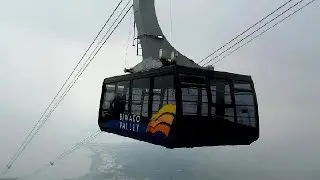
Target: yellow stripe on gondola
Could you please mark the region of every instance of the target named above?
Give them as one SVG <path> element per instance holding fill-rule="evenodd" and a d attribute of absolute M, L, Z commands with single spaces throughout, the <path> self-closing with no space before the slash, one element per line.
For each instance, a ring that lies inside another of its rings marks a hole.
<path fill-rule="evenodd" d="M 160 131 L 166 135 L 167 136 L 168 136 L 171 128 L 170 129 L 169 125 L 172 125 L 174 119 L 174 115 L 176 112 L 176 105 L 172 104 L 168 104 L 164 106 L 157 112 L 158 113 L 153 114 L 152 118 L 148 125 L 147 132 L 151 132 L 153 134 L 159 131 Z M 162 123 L 167 123 L 165 124 L 160 124 Z"/>
<path fill-rule="evenodd" d="M 176 105 L 174 104 L 168 104 L 164 106 L 158 111 L 158 112 L 152 115 L 152 120 L 154 120 L 158 119 L 158 117 L 165 113 L 171 113 L 175 114 L 176 112 Z"/>

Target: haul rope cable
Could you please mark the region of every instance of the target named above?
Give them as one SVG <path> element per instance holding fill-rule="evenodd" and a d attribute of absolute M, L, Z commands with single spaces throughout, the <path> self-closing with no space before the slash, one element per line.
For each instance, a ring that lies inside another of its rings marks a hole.
<path fill-rule="evenodd" d="M 251 39 L 240 46 L 226 55 L 222 57 L 222 58 L 218 60 L 211 64 L 215 64 L 219 62 L 227 57 L 238 50 L 251 42 L 255 39 L 259 37 L 265 33 L 281 23 L 296 13 L 301 10 L 315 1 L 316 0 L 313 0 L 311 1 L 298 9 L 284 18 L 282 19 L 278 22 L 272 26 L 267 29 L 263 31 L 259 34 L 252 38 Z"/>
<path fill-rule="evenodd" d="M 21 154 L 25 148 L 32 139 L 28 141 L 28 143 L 26 143 L 28 139 L 31 135 L 32 133 L 40 122 L 42 118 L 43 118 L 45 114 L 51 106 L 59 94 L 62 90 L 64 86 L 65 86 L 72 75 L 90 49 L 102 31 L 110 20 L 111 18 L 122 2 L 124 0 L 121 0 L 110 16 L 101 29 L 98 34 L 88 48 L 80 60 L 74 68 L 73 70 L 65 82 L 49 105 L 40 118 L 29 134 L 25 139 L 19 148 L 14 155 L 9 161 L 9 162 L 6 166 L 1 173 L 1 175 L 4 175 L 7 171 L 7 170 L 11 168 L 12 165 L 17 159 Z M 44 123 L 40 124 L 43 125 L 43 124 Z"/>
<path fill-rule="evenodd" d="M 118 26 L 122 21 L 128 12 L 131 8 L 132 6 L 127 10 L 127 11 L 126 13 L 118 23 L 117 26 L 116 26 L 108 37 L 100 47 L 96 53 L 95 53 L 94 57 L 91 58 L 89 63 L 87 64 L 85 68 L 89 65 L 89 64 L 94 58 L 97 54 L 101 48 L 110 37 Z M 66 94 L 60 99 L 60 100 L 57 105 L 60 103 Z M 80 76 L 82 74 L 85 69 L 81 72 Z M 67 92 L 72 88 L 70 87 Z M 76 80 L 80 77 L 79 75 L 78 78 Z M 57 107 L 56 105 L 55 108 Z"/>
<path fill-rule="evenodd" d="M 59 105 L 66 95 L 71 89 L 82 74 L 86 69 L 88 66 L 92 61 L 103 46 L 107 40 L 108 40 L 115 30 L 126 15 L 124 15 L 120 22 L 117 25 L 109 35 L 104 41 L 100 47 L 99 46 L 97 53 L 96 51 L 92 58 L 87 61 L 89 61 L 86 65 L 82 66 L 84 67 L 80 74 L 74 79 L 75 81 L 69 86 L 67 91 L 66 91 L 64 95 L 61 96 L 61 98 L 54 108 L 50 113 L 48 116 L 49 117 L 57 106 Z M 130 7 L 127 12 L 131 9 Z"/>
<path fill-rule="evenodd" d="M 257 29 L 237 42 L 237 43 L 234 44 L 230 47 L 222 52 L 218 55 L 211 59 L 209 61 L 202 65 L 203 66 L 207 65 L 208 64 L 212 61 L 218 57 L 219 57 L 224 53 L 232 48 L 255 33 L 258 32 L 258 31 L 272 22 L 287 12 L 291 9 L 293 8 L 304 1 L 305 0 L 300 0 L 300 1 L 296 3 L 284 11 L 280 14 L 278 15 L 274 18 L 267 22 L 263 25 L 261 26 Z"/>
<path fill-rule="evenodd" d="M 118 23 L 111 33 L 108 37 L 102 44 L 98 50 L 95 54 L 94 57 L 91 58 L 90 61 L 94 60 L 93 59 L 97 54 L 101 48 L 117 28 L 127 14 L 132 7 L 132 5 L 126 12 L 125 14 Z M 70 154 L 70 152 L 73 153 L 71 152 L 78 148 L 82 146 L 78 146 L 80 145 L 78 144 L 80 143 L 76 144 L 77 145 L 71 148 L 67 151 L 66 151 L 56 159 L 55 161 L 48 163 L 51 165 L 55 163 L 53 162 L 55 162 L 62 159 L 62 158 L 66 156 L 64 155 L 63 154 L 68 153 Z M 91 141 L 92 140 L 97 136 L 101 134 L 101 131 L 97 131 L 97 132 L 89 137 L 89 140 L 84 140 L 87 142 Z M 88 139 L 87 137 L 86 139 Z M 79 144 L 81 145 L 81 143 Z M 40 169 L 42 169 L 41 167 Z M 88 67 L 88 64 L 87 65 Z"/>
<path fill-rule="evenodd" d="M 241 33 L 239 34 L 228 42 L 219 48 L 217 49 L 206 57 L 202 59 L 199 63 L 201 63 L 207 59 L 218 51 L 225 47 L 225 46 L 229 44 L 236 39 L 242 35 L 247 32 L 254 27 L 266 19 L 285 6 L 293 0 L 290 0 L 286 2 L 273 11 L 251 26 Z"/>
<path fill-rule="evenodd" d="M 81 147 L 95 139 L 97 136 L 101 135 L 102 132 L 99 130 L 87 137 L 83 140 L 81 142 L 77 143 L 73 146 L 59 155 L 55 160 L 51 161 L 48 163 L 37 169 L 30 174 L 26 175 L 22 177 L 21 178 L 21 179 L 25 179 L 35 175 L 39 173 L 43 170 L 52 166 L 57 162 L 74 152 Z"/>
<path fill-rule="evenodd" d="M 107 40 L 108 40 L 122 20 L 118 23 L 118 24 L 104 41 L 104 43 L 100 46 L 96 52 L 94 52 L 101 43 L 106 36 L 109 31 L 110 33 L 111 26 L 105 35 L 99 43 L 98 45 L 90 55 L 86 62 L 85 63 L 81 68 L 79 72 L 77 74 L 72 81 L 72 83 L 67 87 L 67 91 L 61 96 L 59 101 L 51 111 L 50 111 L 45 120 L 47 120 L 56 108 L 61 102 L 74 85 L 82 74 L 86 69 L 91 62 L 95 57 L 102 47 Z M 112 26 L 113 26 L 116 21 L 118 20 L 121 15 L 123 11 L 121 13 L 115 21 Z M 126 16 L 124 15 L 122 19 Z M 127 7 L 126 5 L 125 9 Z M 129 9 L 130 11 L 130 8 Z"/>

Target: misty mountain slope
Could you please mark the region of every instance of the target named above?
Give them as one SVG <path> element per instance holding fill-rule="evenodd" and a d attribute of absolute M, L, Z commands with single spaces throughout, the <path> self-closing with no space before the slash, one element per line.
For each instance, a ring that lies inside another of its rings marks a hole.
<path fill-rule="evenodd" d="M 181 180 L 204 179 L 202 180 L 211 179 L 222 180 L 226 179 L 249 180 L 261 179 L 262 180 L 277 179 L 281 180 L 304 179 L 312 180 L 320 176 L 314 171 L 306 171 L 302 169 L 300 171 L 292 167 L 279 167 L 276 162 L 281 160 L 277 157 L 266 159 L 255 154 L 255 151 L 250 150 L 250 147 L 207 148 L 184 149 L 170 150 L 155 146 L 142 143 L 127 143 L 123 144 L 91 144 L 87 146 L 94 154 L 91 156 L 92 162 L 89 173 L 84 176 L 71 180 L 95 180 L 118 179 L 128 180 L 133 179 L 146 180 L 175 179 Z M 243 155 L 245 151 L 247 155 Z"/>

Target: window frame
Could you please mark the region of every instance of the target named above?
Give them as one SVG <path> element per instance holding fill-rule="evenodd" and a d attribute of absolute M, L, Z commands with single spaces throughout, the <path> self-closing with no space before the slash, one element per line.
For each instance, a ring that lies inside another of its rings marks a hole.
<path fill-rule="evenodd" d="M 107 87 L 105 86 L 110 85 L 114 85 L 114 87 L 113 92 L 116 93 L 116 86 L 117 88 L 116 82 L 107 82 L 109 83 L 104 83 L 102 84 L 102 88 L 100 100 L 99 113 L 98 123 L 100 124 L 103 119 L 105 119 L 105 117 L 103 113 L 106 110 L 102 107 L 104 106 L 105 98 L 105 93 L 108 92 Z M 108 109 L 107 111 L 109 111 Z"/>
<path fill-rule="evenodd" d="M 211 109 L 212 100 L 212 96 L 210 88 L 210 79 L 212 79 L 213 78 L 209 76 L 204 74 L 195 74 L 181 73 L 176 76 L 176 82 L 177 80 L 176 86 L 176 90 L 177 94 L 176 98 L 179 105 L 179 114 L 181 114 L 181 116 L 187 115 L 204 116 L 208 116 L 208 117 L 212 116 Z M 184 114 L 183 107 L 183 103 L 186 102 L 190 102 L 190 101 L 182 99 L 182 90 L 183 88 L 190 89 L 197 89 L 197 100 L 191 102 L 196 102 L 197 109 L 196 113 L 190 114 Z M 192 83 L 185 82 L 181 82 L 186 79 L 187 76 L 197 76 L 195 77 L 199 79 L 198 83 L 196 82 L 190 82 Z M 202 93 L 204 89 L 207 95 L 207 102 L 203 102 L 202 100 L 203 96 Z M 207 111 L 203 112 L 203 105 L 206 104 L 207 106 Z M 183 77 L 184 79 L 180 78 Z"/>
<path fill-rule="evenodd" d="M 236 107 L 234 93 L 234 88 L 232 80 L 223 78 L 208 77 L 208 89 L 210 93 L 210 104 L 209 109 L 212 117 L 216 115 L 216 113 L 217 112 L 212 113 L 212 108 L 214 108 L 216 112 L 216 109 L 218 104 L 213 98 L 213 96 L 212 92 L 219 92 L 216 90 L 218 89 L 213 90 L 212 87 L 215 86 L 216 88 L 216 84 L 214 83 L 219 82 L 224 83 L 224 84 L 229 86 L 229 91 L 223 91 L 225 94 L 225 92 L 230 93 L 230 95 L 231 103 L 225 103 L 224 106 L 225 112 L 227 108 L 228 109 L 233 109 L 233 116 L 223 116 L 226 117 L 232 117 L 233 119 L 232 121 L 236 123 L 237 123 L 236 111 Z M 226 102 L 226 97 L 228 97 L 224 95 L 224 102 Z M 216 98 L 216 93 L 214 97 Z"/>
<path fill-rule="evenodd" d="M 145 104 L 145 97 L 147 96 L 143 96 L 144 94 L 142 90 L 141 94 L 141 98 L 140 100 L 141 106 L 139 110 L 140 110 L 140 114 L 135 114 L 141 116 L 150 118 L 150 106 L 149 108 L 150 102 L 150 97 L 151 81 L 152 77 L 148 76 L 144 76 L 142 77 L 137 78 L 133 78 L 129 81 L 131 81 L 130 90 L 131 90 L 130 95 L 131 99 L 130 100 L 130 114 L 132 114 L 133 94 L 133 89 L 136 88 L 145 89 L 143 90 L 148 89 L 149 92 L 146 94 L 148 94 L 147 103 L 148 103 L 147 110 L 147 116 L 143 116 L 143 108 L 144 108 L 143 104 Z M 134 87 L 134 81 L 143 81 L 141 80 L 146 80 L 147 83 L 148 81 L 148 87 L 142 87 L 144 88 L 138 87 Z"/>
<path fill-rule="evenodd" d="M 178 107 L 177 98 L 177 93 L 175 85 L 175 77 L 177 77 L 173 74 L 160 74 L 162 75 L 154 76 L 152 78 L 152 83 L 151 81 L 152 89 L 150 94 L 150 99 L 152 100 L 150 104 L 151 108 L 150 115 L 152 116 L 153 113 L 161 109 L 161 108 L 165 103 L 164 103 L 166 91 L 170 90 L 168 89 L 173 89 L 174 91 L 174 100 L 167 100 L 170 101 L 174 101 L 177 108 L 177 105 Z M 159 100 L 155 100 L 154 96 L 155 94 L 154 92 L 156 88 L 161 90 Z M 160 79 L 156 79 L 158 78 L 169 78 L 165 80 L 165 81 L 170 83 L 160 85 L 155 82 L 160 82 Z M 156 111 L 153 111 L 153 106 L 156 101 L 160 102 L 159 103 L 159 106 Z M 161 104 L 162 106 L 160 106 Z M 176 111 L 177 109 L 176 107 Z"/>
<path fill-rule="evenodd" d="M 130 113 L 131 111 L 131 100 L 130 102 L 131 94 L 131 90 L 132 92 L 131 85 L 131 80 L 122 80 L 124 81 L 119 81 L 115 83 L 115 93 L 117 98 L 118 92 L 118 87 L 120 83 L 120 87 L 121 86 L 124 86 L 122 85 L 121 84 L 123 83 L 127 83 L 128 85 L 128 86 L 123 88 L 125 89 L 123 90 L 125 93 L 124 97 L 125 96 L 124 102 L 125 100 L 125 106 L 129 107 L 128 108 L 128 110 L 125 109 L 125 113 Z M 128 94 L 129 98 L 128 96 L 128 102 L 127 99 L 127 92 L 126 88 L 128 88 L 129 92 L 128 90 L 129 93 Z"/>

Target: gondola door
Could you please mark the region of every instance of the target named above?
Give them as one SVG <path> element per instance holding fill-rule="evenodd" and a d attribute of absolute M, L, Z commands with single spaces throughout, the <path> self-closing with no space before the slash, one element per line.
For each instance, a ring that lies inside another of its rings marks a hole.
<path fill-rule="evenodd" d="M 129 113 L 129 105 L 130 85 L 130 81 L 119 81 L 121 82 L 111 83 L 104 83 L 102 90 L 101 102 L 100 103 L 99 122 L 99 126 L 102 131 L 105 131 L 114 133 L 118 133 L 123 129 L 124 129 L 123 121 L 125 117 L 125 115 Z"/>
<path fill-rule="evenodd" d="M 181 74 L 179 75 L 181 94 L 180 93 L 181 99 L 182 113 L 181 117 L 178 121 L 179 130 L 180 136 L 180 140 L 183 146 L 190 147 L 194 145 L 199 142 L 204 131 L 208 121 L 209 121 L 210 117 L 208 117 L 209 112 L 208 107 L 207 88 L 207 84 L 205 76 L 200 76 L 202 75 L 197 76 L 185 74 Z"/>
<path fill-rule="evenodd" d="M 167 145 L 174 141 L 175 137 L 174 126 L 176 122 L 176 94 L 174 84 L 174 75 L 164 75 L 162 76 L 157 76 L 153 77 L 153 82 L 152 87 L 153 87 L 151 96 L 152 104 L 151 116 L 150 121 L 148 125 L 147 131 L 153 137 L 157 140 L 161 141 L 162 144 Z"/>

